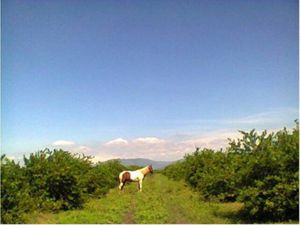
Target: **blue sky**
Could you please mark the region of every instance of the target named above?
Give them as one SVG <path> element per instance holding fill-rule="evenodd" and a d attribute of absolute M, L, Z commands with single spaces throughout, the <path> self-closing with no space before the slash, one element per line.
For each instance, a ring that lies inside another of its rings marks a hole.
<path fill-rule="evenodd" d="M 3 0 L 2 8 L 2 153 L 15 156 L 47 147 L 61 147 L 74 151 L 85 151 L 101 159 L 112 157 L 141 157 L 172 159 L 179 158 L 191 147 L 181 143 L 198 143 L 199 138 L 211 140 L 203 144 L 220 143 L 225 134 L 232 135 L 239 129 L 275 129 L 294 126 L 293 122 L 298 116 L 298 90 L 299 86 L 298 67 L 298 1 L 237 1 L 213 1 L 82 1 L 78 0 L 28 1 Z M 132 153 L 127 155 L 123 153 L 124 148 Z"/>

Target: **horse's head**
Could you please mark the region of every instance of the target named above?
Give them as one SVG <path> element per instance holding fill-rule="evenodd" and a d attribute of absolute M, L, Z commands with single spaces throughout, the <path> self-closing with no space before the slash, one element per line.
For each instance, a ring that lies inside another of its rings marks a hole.
<path fill-rule="evenodd" d="M 153 173 L 153 170 L 152 165 L 149 165 L 148 168 L 151 173 Z"/>

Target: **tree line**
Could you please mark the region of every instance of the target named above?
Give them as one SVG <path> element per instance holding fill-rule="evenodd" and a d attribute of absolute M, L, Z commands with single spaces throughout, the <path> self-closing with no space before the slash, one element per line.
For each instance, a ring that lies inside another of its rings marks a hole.
<path fill-rule="evenodd" d="M 296 120 L 296 127 L 290 132 L 285 128 L 275 133 L 269 134 L 265 131 L 259 134 L 254 130 L 247 132 L 241 131 L 242 138 L 235 140 L 229 139 L 229 144 L 227 148 L 219 150 L 205 149 L 196 148 L 194 153 L 186 155 L 184 159 L 168 166 L 162 172 L 167 176 L 176 180 L 183 179 L 206 200 L 229 201 L 238 201 L 244 204 L 243 210 L 241 214 L 247 221 L 252 222 L 277 221 L 284 221 L 292 219 L 299 219 L 299 124 Z"/>

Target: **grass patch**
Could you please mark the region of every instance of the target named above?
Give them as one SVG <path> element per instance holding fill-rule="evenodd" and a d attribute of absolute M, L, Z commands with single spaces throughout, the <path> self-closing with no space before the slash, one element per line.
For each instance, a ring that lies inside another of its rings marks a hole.
<path fill-rule="evenodd" d="M 116 188 L 109 191 L 107 195 L 100 199 L 92 199 L 86 203 L 82 209 L 66 211 L 62 211 L 57 213 L 35 213 L 28 218 L 27 223 L 72 224 L 108 224 L 133 223 L 144 224 L 181 223 L 213 224 L 238 223 L 243 223 L 238 217 L 242 204 L 238 203 L 210 203 L 201 201 L 198 194 L 194 192 L 185 185 L 184 182 L 171 180 L 161 174 L 154 174 L 146 177 L 143 183 L 143 192 L 137 192 L 137 183 L 132 183 L 125 186 L 123 191 L 121 192 Z"/>
<path fill-rule="evenodd" d="M 61 211 L 57 213 L 50 214 L 40 213 L 35 217 L 28 221 L 28 223 L 47 223 L 54 224 L 52 223 L 61 224 L 94 224 L 113 223 L 115 224 L 122 223 L 123 217 L 130 205 L 130 193 L 124 193 L 126 194 L 121 193 L 116 189 L 112 189 L 106 196 L 100 199 L 92 199 L 86 203 L 82 209 L 66 211 Z"/>

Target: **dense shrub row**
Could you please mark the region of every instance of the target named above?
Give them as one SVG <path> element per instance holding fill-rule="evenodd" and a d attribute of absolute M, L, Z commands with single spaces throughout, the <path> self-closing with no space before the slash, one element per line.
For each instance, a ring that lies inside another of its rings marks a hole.
<path fill-rule="evenodd" d="M 198 149 L 192 154 L 185 156 L 184 160 L 168 166 L 163 171 L 164 174 L 174 179 L 183 179 L 196 190 L 200 192 L 204 198 L 225 201 L 240 201 L 244 203 L 244 214 L 249 220 L 256 221 L 277 221 L 291 219 L 298 219 L 299 214 L 299 127 L 298 121 L 291 134 L 285 129 L 275 133 L 268 134 L 265 132 L 259 134 L 253 130 L 250 132 L 242 132 L 243 138 L 236 140 L 229 140 L 229 145 L 226 150 L 215 151 L 210 149 Z"/>
<path fill-rule="evenodd" d="M 80 207 L 88 195 L 99 196 L 104 195 L 111 188 L 116 186 L 118 182 L 117 179 L 119 172 L 125 169 L 118 160 L 113 160 L 93 165 L 91 161 L 91 157 L 75 154 L 61 150 L 52 150 L 46 149 L 33 154 L 28 157 L 24 157 L 24 165 L 22 166 L 4 156 L 1 157 L 1 223 L 23 223 L 25 214 L 35 209 L 58 210 L 65 210 Z"/>

